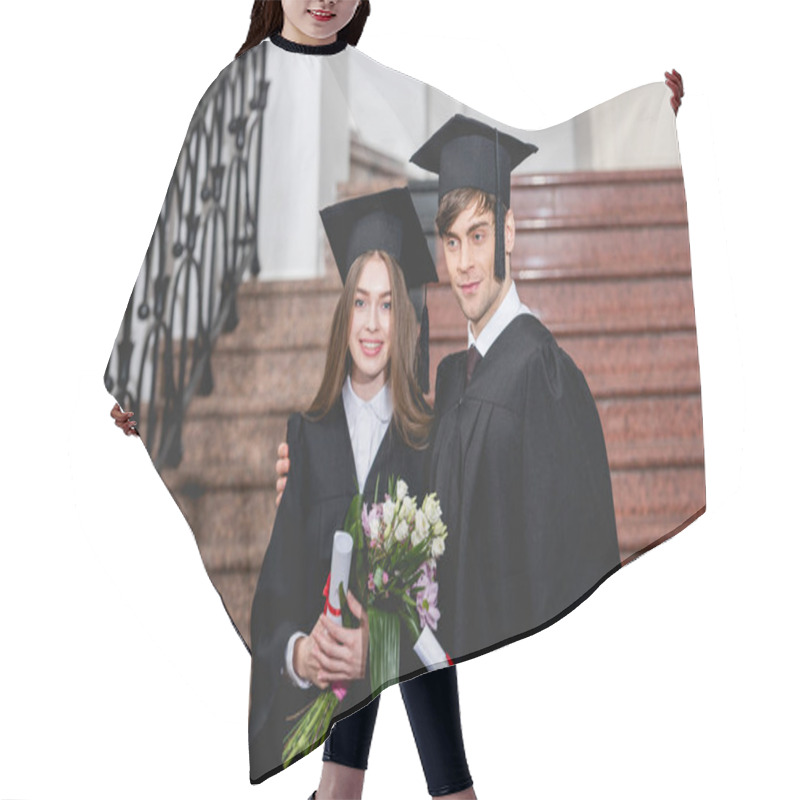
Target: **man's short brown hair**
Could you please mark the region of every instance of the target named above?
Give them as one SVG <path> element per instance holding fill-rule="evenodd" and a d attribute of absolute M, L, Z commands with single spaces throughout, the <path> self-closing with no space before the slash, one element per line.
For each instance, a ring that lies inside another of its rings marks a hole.
<path fill-rule="evenodd" d="M 500 203 L 501 219 L 505 218 L 507 211 L 503 203 L 493 194 L 474 188 L 465 187 L 452 190 L 443 197 L 439 204 L 436 220 L 437 229 L 440 237 L 445 236 L 450 230 L 456 219 L 464 210 L 476 204 L 478 214 L 490 213 L 492 222 L 494 226 L 494 216 L 497 203 Z"/>

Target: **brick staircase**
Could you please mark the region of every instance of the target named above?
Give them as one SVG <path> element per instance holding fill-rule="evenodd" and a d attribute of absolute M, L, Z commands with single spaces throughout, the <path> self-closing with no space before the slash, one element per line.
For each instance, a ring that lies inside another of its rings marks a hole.
<path fill-rule="evenodd" d="M 512 268 L 522 297 L 582 368 L 598 403 L 609 453 L 621 549 L 625 559 L 673 533 L 704 508 L 702 421 L 685 202 L 680 170 L 543 175 L 514 179 L 512 200 L 518 227 Z M 220 338 L 212 358 L 215 392 L 192 402 L 184 429 L 184 459 L 179 468 L 161 473 L 195 533 L 206 566 L 238 629 L 249 643 L 249 607 L 274 518 L 275 444 L 284 438 L 287 414 L 308 405 L 321 375 L 329 324 L 341 285 L 330 264 L 324 278 L 311 281 L 242 284 L 239 291 L 240 324 L 235 331 Z M 429 289 L 432 375 L 444 354 L 465 346 L 465 323 L 448 287 L 441 253 L 438 261 L 441 284 Z M 418 184 L 414 193 L 426 228 L 433 240 L 434 186 Z M 373 182 L 342 187 L 343 197 L 387 187 Z"/>

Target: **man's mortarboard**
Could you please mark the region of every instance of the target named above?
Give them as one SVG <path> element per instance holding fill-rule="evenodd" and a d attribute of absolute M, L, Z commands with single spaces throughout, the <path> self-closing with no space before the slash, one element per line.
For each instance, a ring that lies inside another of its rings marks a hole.
<path fill-rule="evenodd" d="M 323 209 L 320 214 L 335 261 L 343 283 L 354 261 L 362 254 L 375 250 L 385 251 L 397 261 L 403 273 L 407 290 L 415 289 L 438 280 L 436 270 L 423 230 L 412 201 L 410 191 L 405 187 L 349 199 Z M 424 306 L 417 358 L 417 379 L 424 394 L 428 392 L 428 329 L 427 306 Z"/>
<path fill-rule="evenodd" d="M 480 121 L 458 114 L 441 127 L 410 159 L 412 163 L 439 175 L 439 201 L 453 189 L 470 188 L 487 192 L 502 201 L 506 208 L 510 208 L 510 172 L 530 155 L 538 151 L 537 145 L 523 142 Z M 500 281 L 505 278 L 504 222 L 498 205 L 495 218 L 495 274 Z"/>

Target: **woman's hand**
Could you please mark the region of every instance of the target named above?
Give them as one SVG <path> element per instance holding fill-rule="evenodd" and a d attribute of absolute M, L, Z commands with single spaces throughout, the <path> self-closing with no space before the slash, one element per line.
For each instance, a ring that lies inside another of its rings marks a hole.
<path fill-rule="evenodd" d="M 681 99 L 684 95 L 683 81 L 680 73 L 673 69 L 671 72 L 665 72 L 665 82 L 674 95 L 670 99 L 671 105 L 676 116 L 681 103 Z"/>
<path fill-rule="evenodd" d="M 139 432 L 136 428 L 136 423 L 133 417 L 133 412 L 126 412 L 122 410 L 118 403 L 115 403 L 110 413 L 111 417 L 115 420 L 115 425 L 121 429 L 127 436 L 134 435 L 139 436 Z"/>
<path fill-rule="evenodd" d="M 314 642 L 314 635 L 322 626 L 322 615 L 317 621 L 311 635 L 300 638 L 295 642 L 293 657 L 293 667 L 297 675 L 304 680 L 310 681 L 321 690 L 327 689 L 330 683 L 320 678 L 321 666 L 317 657 Z"/>
<path fill-rule="evenodd" d="M 276 488 L 277 493 L 275 503 L 277 507 L 280 503 L 285 487 L 290 465 L 288 444 L 285 441 L 279 444 L 277 452 L 278 456 L 275 467 L 277 475 Z"/>
<path fill-rule="evenodd" d="M 348 605 L 355 618 L 359 621 L 359 628 L 348 629 L 340 626 L 325 615 L 321 615 L 310 635 L 295 646 L 295 655 L 299 657 L 295 666 L 300 668 L 299 675 L 322 689 L 327 688 L 330 683 L 336 681 L 350 681 L 363 678 L 365 674 L 369 640 L 368 616 L 353 594 L 348 591 L 347 598 Z"/>

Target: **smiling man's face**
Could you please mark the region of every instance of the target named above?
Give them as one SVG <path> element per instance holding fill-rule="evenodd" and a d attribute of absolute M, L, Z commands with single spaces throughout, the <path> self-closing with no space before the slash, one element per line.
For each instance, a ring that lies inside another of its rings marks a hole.
<path fill-rule="evenodd" d="M 462 211 L 441 236 L 451 286 L 464 316 L 471 322 L 473 336 L 477 337 L 500 305 L 511 284 L 511 273 L 508 254 L 506 258 L 505 280 L 498 281 L 494 273 L 495 238 L 494 215 L 490 210 L 480 210 L 480 203 L 476 201 Z M 509 254 L 513 247 L 514 233 L 514 214 L 509 210 L 506 215 L 505 228 L 505 252 Z"/>

